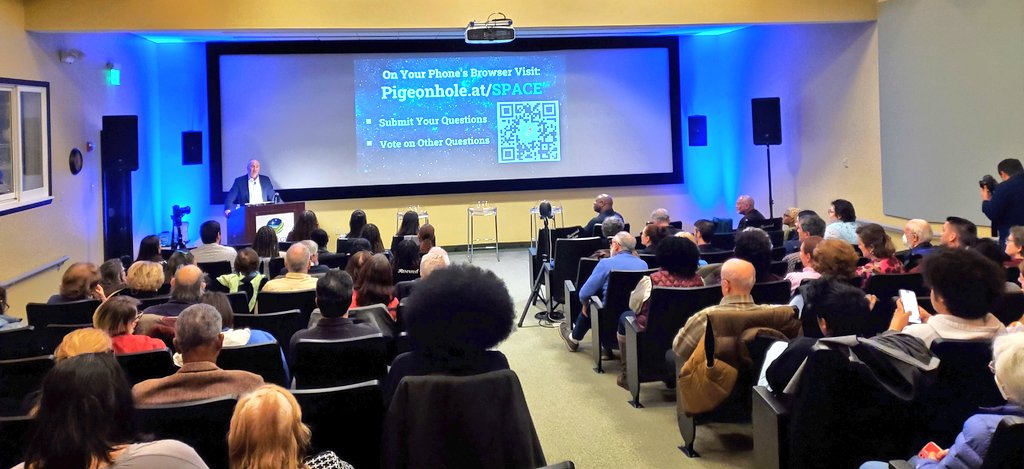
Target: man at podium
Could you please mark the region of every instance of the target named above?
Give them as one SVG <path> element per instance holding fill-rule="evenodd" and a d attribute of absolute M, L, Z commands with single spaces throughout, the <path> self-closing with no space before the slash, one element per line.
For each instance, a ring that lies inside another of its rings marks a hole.
<path fill-rule="evenodd" d="M 237 206 L 252 203 L 261 203 L 273 200 L 275 191 L 273 185 L 268 176 L 260 175 L 260 161 L 253 159 L 248 162 L 248 170 L 247 174 L 236 178 L 226 197 L 224 215 L 228 216 Z"/>

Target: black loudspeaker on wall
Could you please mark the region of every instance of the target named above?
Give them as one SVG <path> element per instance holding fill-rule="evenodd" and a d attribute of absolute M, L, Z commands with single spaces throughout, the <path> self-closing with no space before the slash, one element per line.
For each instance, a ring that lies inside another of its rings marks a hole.
<path fill-rule="evenodd" d="M 693 115 L 688 117 L 688 146 L 707 146 L 707 125 L 706 116 L 702 115 Z"/>
<path fill-rule="evenodd" d="M 198 131 L 184 131 L 182 134 L 182 165 L 195 165 L 202 164 L 203 160 L 202 147 L 202 132 Z"/>
<path fill-rule="evenodd" d="M 780 98 L 776 97 L 772 98 L 755 98 L 751 100 L 753 137 L 753 143 L 756 145 L 780 145 L 782 141 L 780 105 Z"/>
<path fill-rule="evenodd" d="M 126 255 L 131 256 L 133 251 L 131 172 L 138 169 L 138 116 L 103 116 L 103 129 L 101 133 L 101 156 L 104 217 L 104 260 Z"/>
<path fill-rule="evenodd" d="M 130 115 L 123 115 L 119 116 L 103 116 L 102 120 L 103 126 L 101 133 L 102 166 L 104 170 L 111 168 L 121 168 L 133 171 L 138 170 L 138 152 L 139 148 L 138 137 L 138 116 Z"/>

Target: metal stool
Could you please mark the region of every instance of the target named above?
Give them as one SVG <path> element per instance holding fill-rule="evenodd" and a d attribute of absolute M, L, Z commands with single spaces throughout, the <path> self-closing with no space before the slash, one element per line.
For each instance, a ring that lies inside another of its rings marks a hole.
<path fill-rule="evenodd" d="M 477 204 L 469 206 L 467 210 L 467 222 L 468 226 L 467 239 L 468 262 L 472 262 L 473 253 L 475 249 L 491 249 L 491 245 L 478 248 L 474 245 L 478 242 L 489 242 L 493 241 L 496 258 L 500 262 L 500 257 L 498 247 L 498 220 L 497 207 L 489 205 L 487 201 L 478 201 Z M 494 220 L 494 238 L 475 238 L 474 231 L 474 218 L 482 216 L 493 216 Z"/>
<path fill-rule="evenodd" d="M 538 222 L 539 216 L 539 204 L 544 201 L 540 201 L 529 210 L 530 216 L 530 240 L 532 248 L 536 248 L 537 236 L 539 223 Z M 554 201 L 548 201 L 552 207 L 553 224 L 552 228 L 559 228 L 559 220 L 553 216 L 557 215 L 560 219 L 561 217 L 560 224 L 564 228 L 564 214 L 560 202 Z"/>
<path fill-rule="evenodd" d="M 400 225 L 405 213 L 409 211 L 417 212 L 419 219 L 421 227 L 424 224 L 429 223 L 429 216 L 427 211 L 418 205 L 410 205 L 409 207 L 403 210 L 399 210 L 397 213 L 396 224 L 396 232 L 400 227 Z"/>

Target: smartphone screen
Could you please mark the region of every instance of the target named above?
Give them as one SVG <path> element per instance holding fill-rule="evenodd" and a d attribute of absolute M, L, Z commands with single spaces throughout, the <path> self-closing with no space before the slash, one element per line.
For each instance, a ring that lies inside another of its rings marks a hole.
<path fill-rule="evenodd" d="M 915 324 L 920 324 L 921 322 L 920 311 L 917 302 L 916 293 L 912 291 L 899 289 L 900 298 L 902 302 L 904 311 L 908 312 L 910 315 L 909 322 Z"/>

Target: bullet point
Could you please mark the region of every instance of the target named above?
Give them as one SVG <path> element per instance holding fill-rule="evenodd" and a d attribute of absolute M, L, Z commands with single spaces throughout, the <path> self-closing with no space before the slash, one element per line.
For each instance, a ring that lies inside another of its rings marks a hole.
<path fill-rule="evenodd" d="M 366 146 L 372 146 L 372 141 L 368 140 L 367 142 L 366 140 Z"/>
<path fill-rule="evenodd" d="M 366 124 L 372 124 L 372 119 L 368 119 L 370 118 L 366 119 Z"/>

